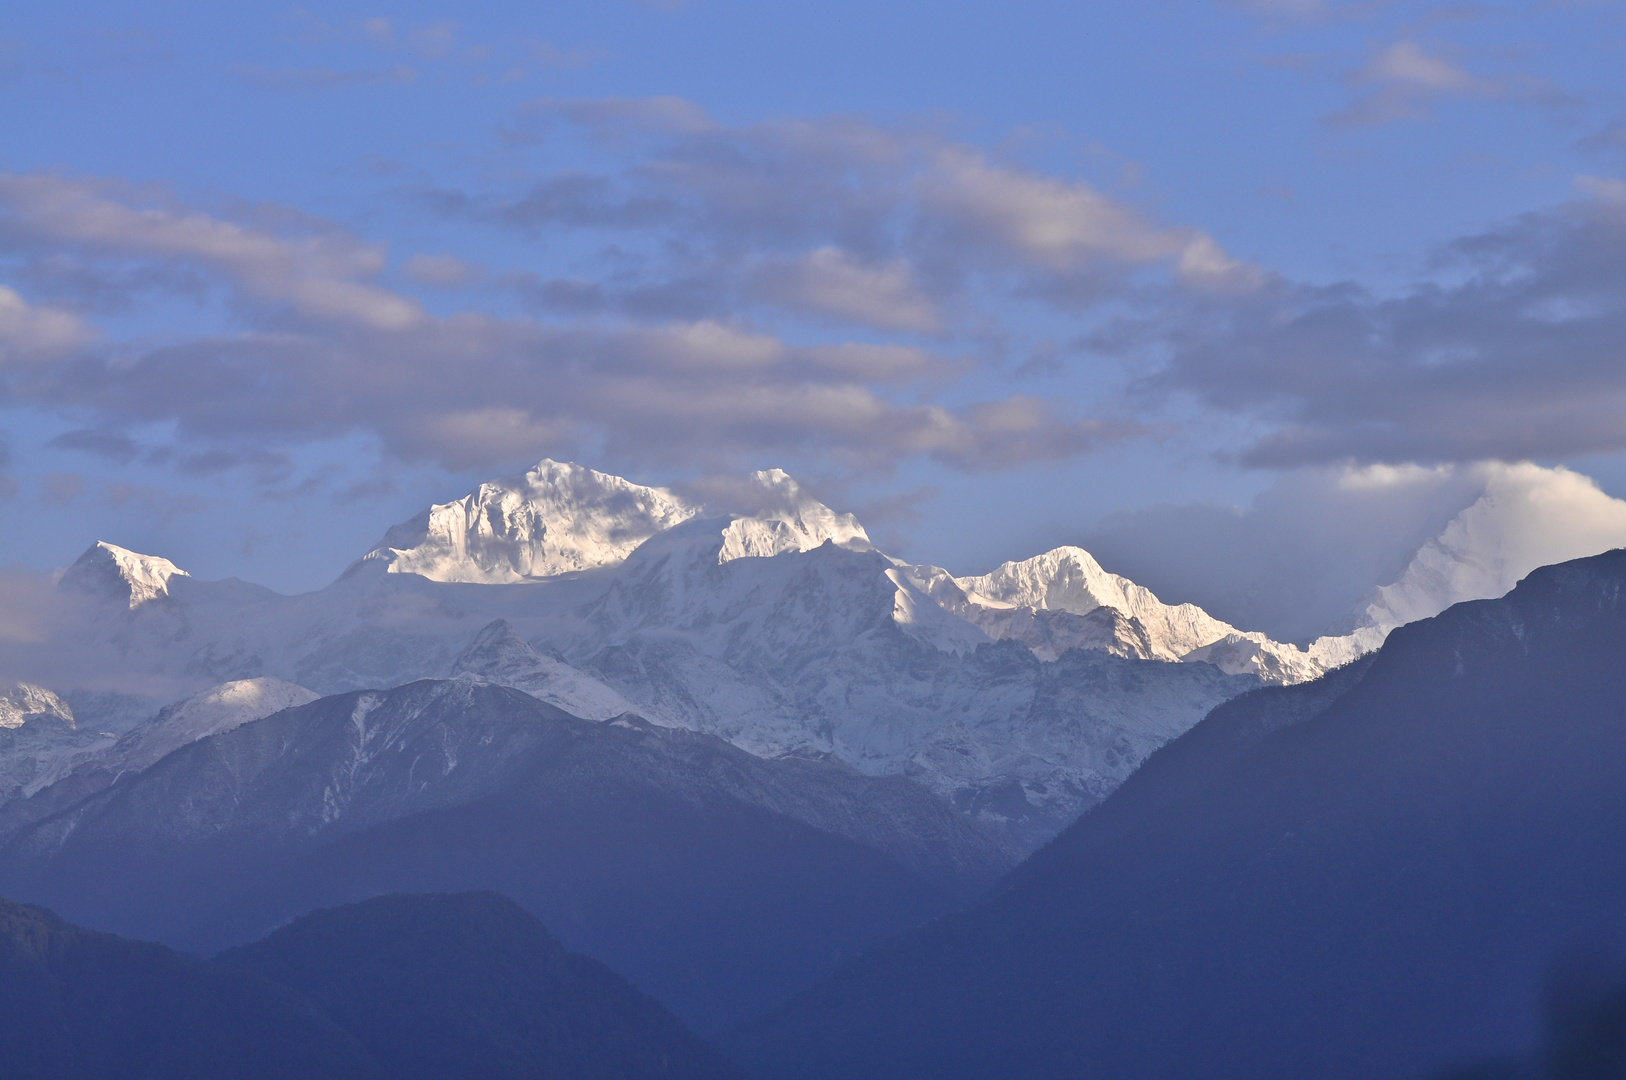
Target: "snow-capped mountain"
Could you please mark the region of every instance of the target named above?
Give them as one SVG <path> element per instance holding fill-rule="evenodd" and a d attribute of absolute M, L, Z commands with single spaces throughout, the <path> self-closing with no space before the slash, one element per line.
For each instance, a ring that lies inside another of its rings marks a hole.
<path fill-rule="evenodd" d="M 521 476 L 487 482 L 463 499 L 430 507 L 407 522 L 391 528 L 364 560 L 378 560 L 392 573 L 415 573 L 435 581 L 507 584 L 618 563 L 648 538 L 694 516 L 700 510 L 666 489 L 643 486 L 575 464 L 544 460 Z"/>
<path fill-rule="evenodd" d="M 32 819 L 48 813 L 65 800 L 84 797 L 113 783 L 120 775 L 145 770 L 180 747 L 318 698 L 311 690 L 273 678 L 264 677 L 221 684 L 170 705 L 121 736 L 79 729 L 67 704 L 43 688 L 22 686 L 0 691 L 0 721 L 10 716 L 6 703 L 19 701 L 33 710 L 15 724 L 0 724 L 0 805 L 23 798 L 34 804 L 21 818 Z M 50 797 L 34 797 L 49 788 Z"/>
<path fill-rule="evenodd" d="M 97 765 L 119 771 L 138 771 L 151 766 L 171 752 L 193 742 L 318 699 L 317 694 L 301 686 L 270 676 L 227 682 L 176 702 L 124 735 Z"/>
<path fill-rule="evenodd" d="M 26 683 L 0 684 L 0 802 L 30 793 L 59 776 L 84 756 L 107 750 L 114 742 L 112 735 L 79 729 L 72 709 L 58 695 L 46 688 Z"/>
<path fill-rule="evenodd" d="M 47 689 L 26 683 L 0 685 L 0 728 L 17 729 L 31 722 L 54 722 L 72 730 L 76 725 L 72 710 L 59 696 Z"/>
<path fill-rule="evenodd" d="M 719 1028 L 809 985 L 847 955 L 944 912 L 983 889 L 1016 860 L 1010 840 L 901 778 L 865 776 L 839 762 L 800 757 L 764 760 L 716 738 L 624 717 L 600 723 L 574 717 L 514 689 L 472 679 L 451 679 L 331 696 L 213 734 L 166 755 L 161 764 L 91 787 L 76 773 L 33 797 L 0 806 L 0 892 L 41 902 L 95 925 L 212 952 L 314 908 L 381 893 L 498 889 L 550 920 L 565 939 L 636 977 L 641 987 L 697 1020 Z"/>
<path fill-rule="evenodd" d="M 644 486 L 579 465 L 545 459 L 521 477 L 493 480 L 459 501 L 432 506 L 409 521 L 393 527 L 363 561 L 377 560 L 393 573 L 412 573 L 434 581 L 509 584 L 619 564 L 648 539 L 703 513 L 703 508 L 666 489 Z M 752 473 L 747 485 L 754 512 L 730 515 L 720 520 L 718 562 L 810 549 L 828 541 L 863 550 L 871 546 L 867 534 L 851 514 L 838 514 L 810 497 L 781 469 Z"/>
<path fill-rule="evenodd" d="M 451 665 L 452 677 L 513 687 L 582 719 L 600 721 L 639 711 L 637 706 L 604 683 L 556 658 L 539 652 L 523 639 L 506 620 L 499 619 L 485 627 Z"/>
<path fill-rule="evenodd" d="M 169 583 L 173 578 L 190 576 L 166 558 L 143 555 L 104 541 L 98 541 L 64 572 L 60 584 L 66 589 L 92 595 L 116 598 L 132 610 L 169 595 Z"/>
<path fill-rule="evenodd" d="M 754 491 L 756 505 L 750 513 L 731 515 L 720 531 L 722 540 L 716 556 L 719 563 L 747 557 L 770 557 L 788 552 L 810 550 L 827 542 L 853 550 L 871 550 L 873 546 L 866 532 L 853 515 L 837 513 L 811 497 L 783 470 L 773 469 L 751 473 L 748 486 Z"/>
<path fill-rule="evenodd" d="M 1445 572 L 1457 557 L 1450 531 L 1420 554 L 1382 613 L 1373 605 L 1348 633 L 1299 647 L 1231 626 L 1191 604 L 1171 604 L 1070 546 L 970 577 L 901 562 L 876 551 L 858 520 L 819 503 L 780 470 L 756 473 L 722 505 L 710 506 L 578 466 L 545 461 L 520 478 L 486 484 L 463 500 L 436 506 L 401 526 L 327 589 L 290 598 L 237 581 L 200 582 L 165 560 L 97 543 L 61 579 L 89 614 L 38 652 L 60 672 L 89 671 L 159 706 L 225 681 L 272 677 L 327 694 L 449 676 L 514 686 L 574 714 L 602 721 L 631 711 L 656 724 L 711 733 L 758 755 L 827 754 L 871 774 L 909 775 L 968 809 L 1003 820 L 1035 843 L 1115 787 L 1158 745 L 1185 730 L 1216 704 L 1255 685 L 1302 683 L 1376 648 L 1396 621 L 1445 603 L 1411 579 L 1450 580 L 1449 594 L 1492 588 L 1520 568 L 1515 554 L 1489 576 Z M 34 680 L 67 691 L 76 685 L 57 676 Z M 1399 595 L 1426 598 L 1401 610 Z"/>
<path fill-rule="evenodd" d="M 1053 660 L 1071 648 L 1098 651 L 1125 658 L 1209 663 L 1230 674 L 1252 675 L 1267 683 L 1289 685 L 1310 680 L 1381 645 L 1382 635 L 1325 639 L 1306 649 L 1272 640 L 1262 633 L 1243 631 L 1215 618 L 1192 603 L 1167 605 L 1148 589 L 1106 570 L 1085 550 L 1066 545 L 1027 560 L 1007 562 L 986 575 L 955 578 L 940 567 L 906 566 L 903 574 L 942 608 L 978 628 L 992 640 L 1019 640 L 1043 660 Z"/>

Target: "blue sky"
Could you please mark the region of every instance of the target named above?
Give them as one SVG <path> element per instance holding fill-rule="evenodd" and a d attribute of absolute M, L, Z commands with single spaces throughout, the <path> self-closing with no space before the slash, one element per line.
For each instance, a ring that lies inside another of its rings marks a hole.
<path fill-rule="evenodd" d="M 1136 511 L 1194 504 L 1240 507 L 1369 464 L 1458 467 L 1483 459 L 1572 464 L 1618 495 L 1626 482 L 1626 12 L 1619 3 L 847 4 L 627 3 L 594 5 L 33 5 L 0 28 L 0 521 L 0 562 L 40 572 L 67 563 L 96 537 L 170 557 L 203 576 L 237 575 L 289 591 L 321 586 L 400 518 L 549 455 L 666 483 L 782 465 L 907 555 L 968 572 L 1060 542 L 1105 537 L 1133 552 Z M 1372 543 L 1414 543 L 1414 524 Z"/>

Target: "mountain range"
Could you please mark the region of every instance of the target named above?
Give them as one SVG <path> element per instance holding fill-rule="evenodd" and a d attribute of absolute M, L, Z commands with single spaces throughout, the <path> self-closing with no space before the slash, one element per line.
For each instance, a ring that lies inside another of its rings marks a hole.
<path fill-rule="evenodd" d="M 1360 614 L 1353 631 L 1298 646 L 1237 629 L 1190 604 L 1169 604 L 1070 546 L 971 577 L 891 558 L 876 549 L 858 520 L 820 504 L 782 471 L 759 472 L 718 507 L 575 465 L 546 461 L 521 476 L 492 482 L 397 526 L 325 590 L 289 597 L 236 580 L 200 581 L 165 559 L 98 542 L 64 573 L 56 590 L 61 613 L 38 642 L 9 649 L 12 675 L 57 694 L 91 731 L 119 734 L 176 700 L 225 683 L 271 677 L 326 695 L 446 676 L 473 641 L 500 621 L 524 644 L 472 676 L 503 682 L 590 720 L 634 712 L 653 724 L 712 733 L 756 755 L 829 754 L 870 775 L 908 776 L 1032 849 L 1124 780 L 1152 750 L 1191 727 L 1212 707 L 1256 685 L 1302 683 L 1371 650 L 1399 617 L 1433 613 L 1455 598 L 1438 544 Z M 26 766 L 12 789 L 35 790 L 55 766 Z"/>
<path fill-rule="evenodd" d="M 1124 785 L 1017 869 L 979 905 L 880 946 L 770 1017 L 737 1032 L 726 1045 L 762 1080 L 1014 1077 L 1423 1077 L 1478 1058 L 1529 1051 L 1543 1023 L 1541 989 L 1554 962 L 1578 947 L 1603 961 L 1626 947 L 1626 788 L 1619 782 L 1625 754 L 1626 550 L 1534 571 L 1503 599 L 1466 603 L 1393 632 L 1378 653 L 1309 684 L 1258 689 L 1228 702 L 1156 753 Z"/>
<path fill-rule="evenodd" d="M 593 1080 L 743 1080 L 740 1073 L 653 1001 L 596 961 L 566 952 L 540 923 L 500 895 L 392 896 L 308 914 L 258 941 L 206 961 L 151 944 L 80 929 L 41 909 L 0 900 L 0 1073 L 13 1080 L 140 1080 L 160 1076 L 177 1080 L 429 1080 L 536 1080 L 564 1076 Z"/>
<path fill-rule="evenodd" d="M 499 891 L 700 1031 L 717 1034 L 761 1076 L 1375 1075 L 1435 1066 L 1534 1027 L 1521 1007 L 1545 954 L 1596 913 L 1611 889 L 1554 825 L 1524 821 L 1555 806 L 1548 789 L 1614 753 L 1595 716 L 1616 689 L 1600 672 L 1617 636 L 1609 559 L 1542 570 L 1492 607 L 1444 603 L 1484 574 L 1451 570 L 1461 543 L 1427 545 L 1400 580 L 1373 595 L 1350 632 L 1295 646 L 1236 629 L 1191 604 L 1169 604 L 1070 546 L 971 577 L 887 557 L 853 517 L 821 505 L 781 471 L 762 472 L 712 505 L 575 466 L 549 462 L 398 525 L 325 590 L 289 597 L 239 581 L 202 581 L 165 559 L 98 542 L 59 577 L 42 634 L 5 652 L 18 681 L 0 689 L 0 891 L 91 926 L 207 953 L 255 940 L 309 911 L 393 893 Z M 1613 810 L 1601 781 L 1572 783 L 1565 812 L 1599 814 L 1594 848 L 1607 850 Z M 1558 684 L 1566 709 L 1551 752 L 1526 731 Z M 1525 953 L 1483 957 L 1511 917 L 1500 903 L 1523 903 Z M 1447 895 L 1466 914 L 1448 925 L 1419 914 Z M 1380 985 L 1400 971 L 1416 994 Z M 1455 626 L 1454 653 L 1432 640 Z"/>
<path fill-rule="evenodd" d="M 602 722 L 583 720 L 507 686 L 460 678 L 330 696 L 214 732 L 141 767 L 142 745 L 162 736 L 164 725 L 125 746 L 126 767 L 84 765 L 33 795 L 0 807 L 0 893 L 46 905 L 83 924 L 205 952 L 253 939 L 307 910 L 392 892 L 500 890 L 546 921 L 568 946 L 603 960 L 702 1030 L 723 1028 L 810 984 L 868 945 L 963 905 L 1014 863 L 1017 854 L 1005 838 L 904 778 L 866 776 L 838 761 L 807 757 L 761 759 L 710 735 L 651 725 L 631 714 Z"/>

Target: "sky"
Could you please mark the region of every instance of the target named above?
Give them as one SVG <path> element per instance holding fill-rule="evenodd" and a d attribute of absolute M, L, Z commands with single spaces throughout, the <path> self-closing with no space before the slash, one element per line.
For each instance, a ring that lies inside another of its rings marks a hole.
<path fill-rule="evenodd" d="M 969 574 L 1070 541 L 1175 599 L 1197 599 L 1299 636 L 1397 569 L 1513 463 L 1536 462 L 1556 486 L 1626 495 L 1626 11 L 1616 2 L 1449 4 L 1275 0 L 1114 4 L 609 2 L 601 4 L 52 4 L 9 12 L 0 43 L 0 568 L 46 574 L 99 538 L 169 558 L 202 577 L 240 576 L 290 593 L 327 584 L 398 520 L 549 456 L 674 486 L 783 466 L 838 509 L 855 511 L 888 551 Z"/>

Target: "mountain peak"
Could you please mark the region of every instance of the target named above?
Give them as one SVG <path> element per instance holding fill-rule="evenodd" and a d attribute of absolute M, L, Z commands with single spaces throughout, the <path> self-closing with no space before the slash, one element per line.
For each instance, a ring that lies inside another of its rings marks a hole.
<path fill-rule="evenodd" d="M 127 601 L 130 610 L 169 595 L 169 583 L 172 578 L 191 576 L 168 560 L 157 556 L 144 555 L 104 541 L 97 541 L 64 572 L 60 585 L 82 592 Z"/>
<path fill-rule="evenodd" d="M 1074 546 L 1062 546 L 1029 559 L 1003 564 L 989 574 L 954 579 L 972 602 L 993 608 L 1029 608 L 1039 611 L 1058 611 L 1084 617 L 1103 607 L 1113 608 L 1143 625 L 1150 636 L 1152 658 L 1174 660 L 1239 631 L 1191 604 L 1168 605 L 1147 589 L 1119 575 L 1106 572 L 1089 552 Z"/>
<path fill-rule="evenodd" d="M 775 468 L 753 472 L 749 480 L 762 496 L 761 505 L 755 512 L 736 516 L 723 530 L 723 543 L 718 556 L 719 563 L 746 557 L 766 557 L 793 551 L 806 551 L 828 542 L 855 550 L 869 550 L 873 548 L 867 533 L 852 514 L 839 514 L 805 492 L 798 483 L 783 470 Z"/>
<path fill-rule="evenodd" d="M 76 729 L 76 723 L 72 709 L 52 691 L 29 683 L 0 684 L 0 728 L 15 729 L 38 719 L 48 720 L 65 725 L 69 729 Z"/>
<path fill-rule="evenodd" d="M 697 515 L 699 508 L 667 489 L 645 486 L 580 465 L 544 459 L 523 475 L 489 481 L 461 500 L 432 506 L 409 521 L 393 527 L 364 560 L 384 560 L 388 572 L 417 574 L 438 581 L 507 584 L 618 563 L 647 538 Z"/>
<path fill-rule="evenodd" d="M 488 481 L 463 499 L 432 507 L 393 529 L 361 561 L 382 560 L 388 572 L 417 574 L 437 581 L 509 584 L 619 564 L 648 539 L 702 515 L 703 505 L 665 488 L 646 486 L 580 465 L 545 459 L 521 476 Z M 716 516 L 724 521 L 718 562 L 809 550 L 829 541 L 858 551 L 872 548 L 866 532 L 851 514 L 839 514 L 810 496 L 782 469 L 756 471 L 745 482 L 741 509 Z"/>
<path fill-rule="evenodd" d="M 1145 587 L 1103 569 L 1088 551 L 1065 545 L 1026 560 L 1007 562 L 988 574 L 933 581 L 934 596 L 995 639 L 1016 637 L 1046 660 L 1073 646 L 1147 659 L 1208 662 L 1229 674 L 1251 674 L 1268 682 L 1295 683 L 1310 680 L 1381 645 L 1382 635 L 1367 630 L 1343 637 L 1319 639 L 1309 650 L 1271 640 L 1262 633 L 1242 631 L 1190 603 L 1166 604 Z M 1103 610 L 1116 611 L 1122 618 L 1104 619 Z"/>
<path fill-rule="evenodd" d="M 147 768 L 175 749 L 263 718 L 287 708 L 308 704 L 318 699 L 318 695 L 305 687 L 270 676 L 230 681 L 192 695 L 166 707 L 157 715 L 126 734 L 115 751 L 121 769 L 133 771 Z"/>

